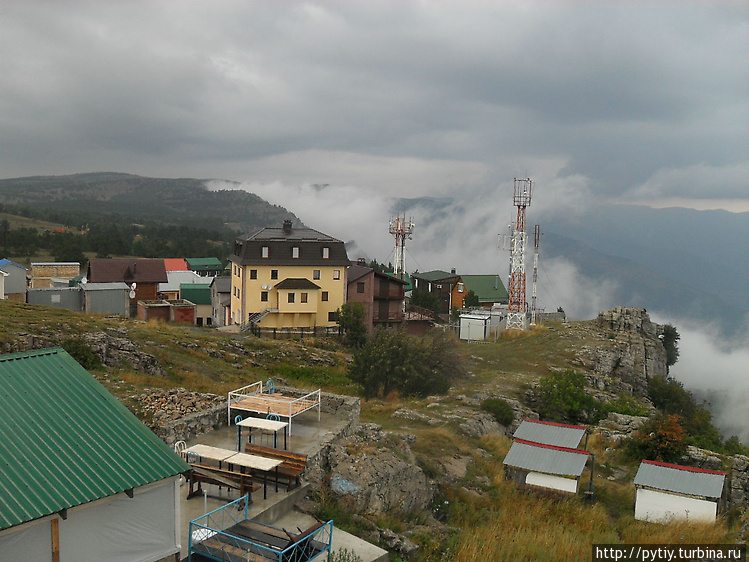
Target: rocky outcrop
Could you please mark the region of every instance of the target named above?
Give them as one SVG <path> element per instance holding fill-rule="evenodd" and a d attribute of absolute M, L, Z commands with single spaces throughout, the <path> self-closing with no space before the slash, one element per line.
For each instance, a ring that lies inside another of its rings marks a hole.
<path fill-rule="evenodd" d="M 735 455 L 731 463 L 728 485 L 728 506 L 731 507 L 737 506 L 746 508 L 749 507 L 749 457 L 742 455 Z M 749 538 L 749 520 L 745 526 L 747 532 L 744 538 Z"/>
<path fill-rule="evenodd" d="M 114 334 L 103 332 L 95 332 L 82 334 L 82 338 L 99 358 L 104 365 L 112 367 L 127 367 L 156 376 L 166 376 L 166 372 L 154 356 L 142 351 L 128 338 L 126 330 L 112 330 Z"/>
<path fill-rule="evenodd" d="M 667 359 L 665 347 L 659 337 L 662 333 L 662 327 L 652 322 L 644 309 L 618 307 L 609 311 L 600 313 L 594 323 L 598 328 L 607 332 L 608 340 L 605 345 L 584 347 L 577 353 L 577 363 L 590 371 L 589 382 L 598 389 L 616 393 L 627 392 L 642 396 L 647 395 L 647 381 L 650 377 L 667 375 Z"/>
<path fill-rule="evenodd" d="M 606 419 L 601 421 L 598 427 L 593 431 L 598 430 L 604 438 L 618 444 L 629 437 L 643 425 L 649 418 L 645 416 L 633 416 L 612 412 L 610 412 Z"/>
<path fill-rule="evenodd" d="M 349 502 L 355 510 L 369 514 L 396 512 L 407 514 L 420 512 L 431 504 L 435 490 L 422 470 L 415 463 L 408 443 L 414 436 L 401 437 L 397 434 L 382 431 L 381 427 L 374 424 L 362 424 L 355 435 L 330 446 L 327 456 L 330 478 L 330 488 L 333 493 Z"/>

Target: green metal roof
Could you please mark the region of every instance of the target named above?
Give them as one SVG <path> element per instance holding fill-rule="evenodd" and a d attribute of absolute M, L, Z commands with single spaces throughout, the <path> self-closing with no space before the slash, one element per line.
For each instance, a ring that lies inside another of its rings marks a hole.
<path fill-rule="evenodd" d="M 508 294 L 506 289 L 498 275 L 461 275 L 461 279 L 465 286 L 465 292 L 472 291 L 478 296 L 480 302 L 508 302 Z"/>
<path fill-rule="evenodd" d="M 207 258 L 185 258 L 189 268 L 194 271 L 220 271 L 224 269 L 222 262 L 218 258 L 212 257 Z"/>
<path fill-rule="evenodd" d="M 188 465 L 60 347 L 0 356 L 0 499 L 0 530 L 176 475 L 189 469 Z"/>
<path fill-rule="evenodd" d="M 429 280 L 427 281 L 438 281 L 449 278 L 458 277 L 458 273 L 452 273 L 440 270 L 434 270 L 426 272 L 415 272 L 410 275 L 413 277 Z"/>
<path fill-rule="evenodd" d="M 211 305 L 211 293 L 210 284 L 194 283 L 182 283 L 180 286 L 180 298 L 187 300 L 197 305 Z"/>

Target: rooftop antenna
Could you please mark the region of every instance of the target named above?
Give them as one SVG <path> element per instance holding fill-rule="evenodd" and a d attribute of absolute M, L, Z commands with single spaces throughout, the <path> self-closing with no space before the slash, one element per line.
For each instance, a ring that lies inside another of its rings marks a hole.
<path fill-rule="evenodd" d="M 537 311 L 536 302 L 537 282 L 538 276 L 538 265 L 539 245 L 541 232 L 540 231 L 540 227 L 537 223 L 534 228 L 534 263 L 532 283 L 531 319 L 530 323 L 532 326 L 536 325 L 536 315 Z"/>
<path fill-rule="evenodd" d="M 530 206 L 533 184 L 530 178 L 522 179 L 514 178 L 514 204 L 517 208 L 517 218 L 512 233 L 512 243 L 510 255 L 510 274 L 508 286 L 509 310 L 506 325 L 507 329 L 514 329 L 525 330 L 525 325 L 527 304 L 526 299 L 525 248 L 527 239 L 525 228 L 525 220 L 526 208 Z"/>
<path fill-rule="evenodd" d="M 402 217 L 398 216 L 394 219 L 391 219 L 389 225 L 389 231 L 395 238 L 395 253 L 394 276 L 399 279 L 404 280 L 406 275 L 405 266 L 405 250 L 406 240 L 411 240 L 414 226 L 412 217 L 407 223 L 405 215 Z"/>

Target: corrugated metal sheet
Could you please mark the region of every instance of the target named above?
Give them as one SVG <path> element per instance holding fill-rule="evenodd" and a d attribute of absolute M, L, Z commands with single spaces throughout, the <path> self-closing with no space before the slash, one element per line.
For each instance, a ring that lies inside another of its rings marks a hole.
<path fill-rule="evenodd" d="M 580 426 L 576 426 L 529 420 L 525 419 L 520 425 L 512 437 L 534 442 L 570 448 L 577 448 L 585 434 L 585 428 Z"/>
<path fill-rule="evenodd" d="M 0 356 L 0 496 L 0 530 L 184 472 L 189 466 L 61 348 Z"/>
<path fill-rule="evenodd" d="M 579 477 L 582 473 L 588 458 L 588 452 L 569 449 L 563 450 L 561 448 L 515 440 L 503 462 L 507 466 L 544 473 Z"/>
<path fill-rule="evenodd" d="M 720 472 L 708 471 L 664 463 L 656 463 L 652 461 L 642 461 L 634 480 L 635 485 L 673 492 L 703 497 L 716 498 L 721 497 L 726 475 Z"/>

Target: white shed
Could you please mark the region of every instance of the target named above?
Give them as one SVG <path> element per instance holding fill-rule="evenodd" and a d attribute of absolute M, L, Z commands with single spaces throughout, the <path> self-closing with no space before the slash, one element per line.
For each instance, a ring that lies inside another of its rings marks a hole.
<path fill-rule="evenodd" d="M 635 506 L 635 519 L 656 522 L 664 522 L 676 519 L 711 522 L 715 520 L 723 496 L 726 473 L 654 461 L 643 460 L 634 479 L 636 489 Z"/>
<path fill-rule="evenodd" d="M 590 453 L 587 451 L 532 442 L 516 438 L 504 460 L 506 478 L 514 481 L 521 486 L 533 486 L 555 491 L 575 494 L 578 490 L 579 481 L 585 468 Z"/>
<path fill-rule="evenodd" d="M 460 314 L 460 326 L 459 337 L 461 340 L 474 341 L 483 341 L 489 338 L 491 318 L 488 313 L 475 312 L 475 313 Z"/>

